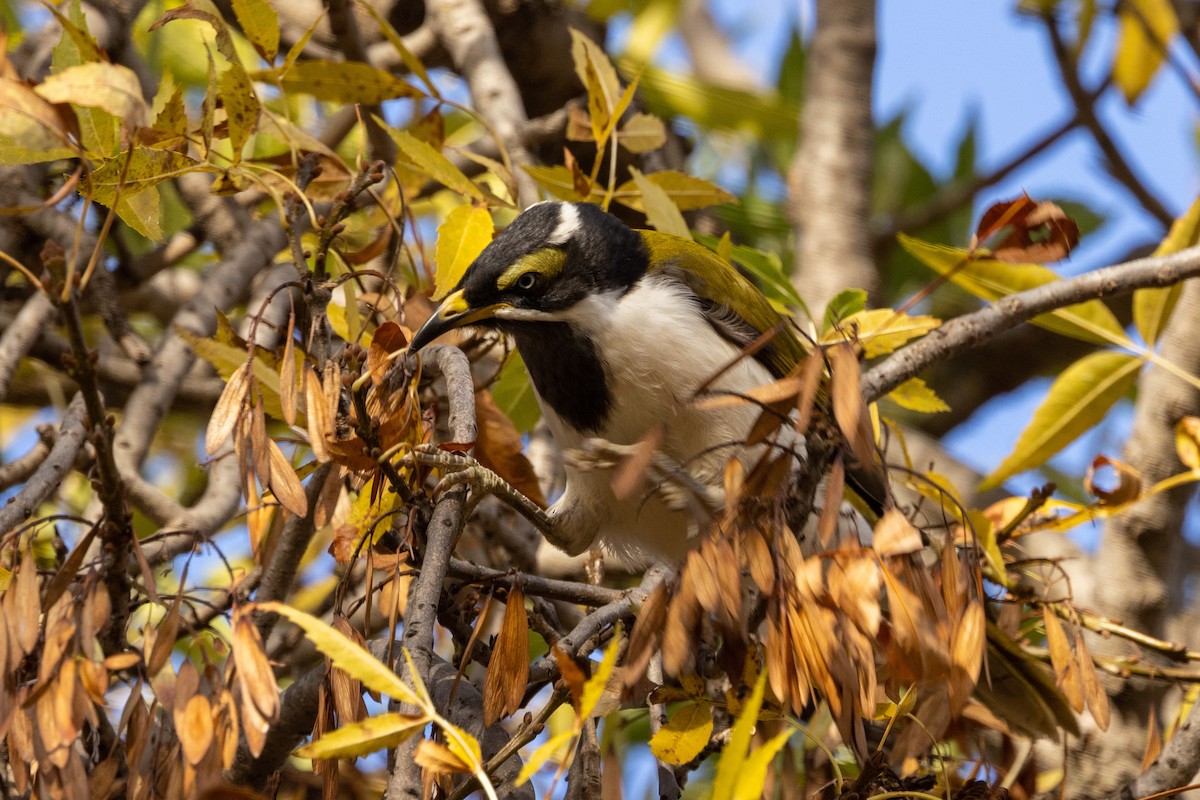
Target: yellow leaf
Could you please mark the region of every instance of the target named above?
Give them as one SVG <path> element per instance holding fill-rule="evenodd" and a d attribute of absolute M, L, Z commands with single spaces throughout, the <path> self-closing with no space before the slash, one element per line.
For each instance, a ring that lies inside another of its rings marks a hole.
<path fill-rule="evenodd" d="M 693 210 L 718 204 L 737 201 L 734 196 L 717 185 L 697 177 L 673 170 L 664 170 L 643 175 L 649 182 L 662 189 L 670 200 L 681 210 Z M 639 211 L 645 211 L 645 204 L 642 198 L 641 184 L 632 179 L 619 187 L 614 196 L 622 204 Z"/>
<path fill-rule="evenodd" d="M 52 105 L 23 83 L 10 79 L 0 79 L 0 164 L 25 164 L 69 158 L 78 154 L 78 150 L 70 141 L 64 129 L 64 121 Z"/>
<path fill-rule="evenodd" d="M 524 763 L 516 781 L 516 787 L 526 783 L 539 768 L 574 736 L 574 730 L 567 730 L 552 737 L 537 748 Z"/>
<path fill-rule="evenodd" d="M 333 666 L 344 671 L 361 682 L 366 688 L 387 695 L 400 702 L 424 706 L 428 705 L 389 667 L 361 646 L 323 621 L 304 612 L 282 603 L 268 602 L 257 604 L 258 609 L 281 615 L 300 627 L 318 650 L 331 660 Z"/>
<path fill-rule="evenodd" d="M 125 67 L 109 63 L 93 62 L 70 67 L 50 77 L 34 89 L 40 96 L 53 103 L 70 103 L 80 106 L 102 109 L 122 121 L 129 130 L 144 126 L 148 120 L 148 110 L 136 73 Z"/>
<path fill-rule="evenodd" d="M 833 343 L 852 335 L 863 345 L 865 357 L 869 359 L 890 353 L 909 341 L 922 336 L 940 325 L 940 320 L 930 316 L 909 316 L 905 314 L 897 314 L 893 309 L 882 308 L 859 311 L 841 320 L 838 326 L 823 333 L 820 342 Z"/>
<path fill-rule="evenodd" d="M 663 121 L 659 118 L 650 114 L 642 113 L 636 113 L 619 130 L 619 144 L 632 153 L 647 153 L 659 148 L 666 142 L 666 129 Z"/>
<path fill-rule="evenodd" d="M 576 190 L 574 177 L 570 169 L 562 165 L 544 166 L 526 166 L 522 167 L 540 186 L 559 199 L 574 202 L 586 200 L 598 204 L 604 200 L 604 193 L 594 186 L 586 199 Z"/>
<path fill-rule="evenodd" d="M 1020 437 L 1013 451 L 996 470 L 982 482 L 981 490 L 994 488 L 1014 474 L 1040 465 L 1103 418 L 1108 411 L 1133 385 L 1144 361 L 1137 356 L 1117 352 L 1105 351 L 1088 355 L 1068 367 L 1053 383 L 1046 398 L 1035 412 L 1032 420 Z"/>
<path fill-rule="evenodd" d="M 650 740 L 649 744 L 652 752 L 659 760 L 672 765 L 683 765 L 697 757 L 707 745 L 713 731 L 713 715 L 711 706 L 703 702 L 691 702 L 680 706 L 671 716 L 669 720 Z"/>
<path fill-rule="evenodd" d="M 952 273 L 950 280 L 972 294 L 989 301 L 1060 280 L 1056 274 L 1044 266 L 1033 264 L 1010 264 L 988 259 L 973 259 L 966 263 L 968 252 L 964 249 L 932 244 L 900 233 L 898 240 L 901 246 L 921 262 L 941 275 Z M 1091 300 L 1041 315 L 1033 319 L 1032 323 L 1066 336 L 1094 343 L 1129 344 L 1128 337 L 1111 311 L 1100 300 Z"/>
<path fill-rule="evenodd" d="M 481 190 L 466 175 L 438 150 L 407 131 L 397 130 L 376 117 L 378 121 L 396 143 L 403 155 L 421 171 L 432 179 L 469 199 L 482 203 L 485 199 Z"/>
<path fill-rule="evenodd" d="M 137 146 L 130 152 L 124 152 L 107 161 L 91 175 L 90 188 L 91 198 L 94 202 L 109 206 L 114 202 L 119 185 L 122 197 L 128 198 L 151 187 L 201 167 L 199 163 L 177 152 Z M 88 191 L 85 183 L 80 190 L 85 195 Z"/>
<path fill-rule="evenodd" d="M 258 52 L 268 62 L 272 62 L 278 51 L 280 36 L 279 20 L 274 10 L 266 0 L 233 0 L 232 4 L 234 13 L 242 30 Z"/>
<path fill-rule="evenodd" d="M 435 255 L 436 267 L 434 300 L 440 299 L 446 295 L 456 286 L 468 267 L 492 240 L 494 229 L 492 218 L 486 208 L 470 205 L 461 205 L 451 210 L 439 227 Z"/>
<path fill-rule="evenodd" d="M 581 697 L 578 718 L 587 719 L 593 712 L 607 687 L 618 657 L 620 638 L 619 634 L 614 636 L 605 651 L 602 661 L 593 674 L 584 685 Z"/>
<path fill-rule="evenodd" d="M 396 50 L 406 68 L 423 82 L 433 97 L 440 99 L 440 94 L 436 86 L 430 78 L 421 60 L 414 55 L 404 43 L 400 35 L 386 18 L 382 16 L 372 3 L 364 0 L 359 3 L 359 8 L 368 12 L 379 26 L 381 32 L 388 41 Z"/>
<path fill-rule="evenodd" d="M 666 191 L 634 167 L 630 167 L 630 171 L 638 188 L 642 194 L 642 202 L 649 224 L 659 231 L 690 239 L 691 234 L 679 208 L 672 200 Z"/>
<path fill-rule="evenodd" d="M 317 760 L 364 756 L 382 749 L 394 747 L 423 729 L 430 719 L 427 715 L 408 715 L 397 712 L 390 712 L 352 723 L 345 724 L 297 750 L 295 756 Z"/>
<path fill-rule="evenodd" d="M 221 94 L 228 121 L 228 134 L 232 149 L 234 163 L 240 161 L 243 147 L 256 127 L 259 114 L 259 104 L 248 76 L 240 63 L 234 63 L 221 74 L 220 81 Z"/>
<path fill-rule="evenodd" d="M 1185 416 L 1175 425 L 1175 444 L 1178 457 L 1181 463 L 1190 470 L 1200 470 L 1200 418 L 1193 416 Z"/>
<path fill-rule="evenodd" d="M 1165 58 L 1166 50 L 1170 40 L 1179 29 L 1179 24 L 1169 0 L 1124 0 L 1116 7 L 1120 25 L 1120 37 L 1112 74 L 1114 80 L 1121 89 L 1127 102 L 1132 105 L 1149 85 Z"/>
<path fill-rule="evenodd" d="M 572 57 L 576 72 L 588 95 L 588 109 L 594 137 L 599 147 L 603 147 L 606 136 L 604 132 L 608 129 L 621 94 L 620 84 L 616 71 L 604 50 L 584 34 L 571 27 L 570 32 L 572 40 Z"/>
<path fill-rule="evenodd" d="M 361 103 L 371 105 L 390 99 L 423 97 L 422 92 L 394 75 L 362 62 L 314 60 L 296 62 L 284 72 L 278 69 L 256 72 L 252 76 L 255 80 L 278 81 L 286 93 L 307 94 L 319 100 L 344 104 Z"/>
<path fill-rule="evenodd" d="M 451 753 L 471 770 L 479 769 L 483 763 L 481 746 L 473 736 L 457 726 L 443 720 L 439 724 L 446 736 L 446 744 Z"/>
<path fill-rule="evenodd" d="M 1133 316 L 1136 326 L 1148 345 L 1154 344 L 1166 325 L 1182 290 L 1182 282 L 1172 286 L 1160 288 L 1147 288 L 1136 291 L 1133 296 Z M 1174 221 L 1169 232 L 1153 253 L 1155 257 L 1173 254 L 1196 244 L 1200 239 L 1200 197 L 1189 208 L 1185 214 Z"/>
<path fill-rule="evenodd" d="M 718 763 L 711 800 L 732 800 L 739 796 L 738 787 L 742 780 L 751 738 L 756 725 L 764 694 L 766 681 L 766 671 L 759 675 L 751 694 L 743 706 L 732 729 L 730 737 L 722 750 Z"/>
<path fill-rule="evenodd" d="M 794 729 L 788 728 L 775 736 L 759 747 L 748 754 L 736 785 L 733 796 L 735 800 L 758 800 L 762 797 L 766 776 L 774 758 L 794 733 Z"/>
<path fill-rule="evenodd" d="M 920 378 L 912 378 L 902 384 L 887 395 L 887 399 L 908 410 L 920 413 L 935 413 L 949 411 L 950 407 Z"/>

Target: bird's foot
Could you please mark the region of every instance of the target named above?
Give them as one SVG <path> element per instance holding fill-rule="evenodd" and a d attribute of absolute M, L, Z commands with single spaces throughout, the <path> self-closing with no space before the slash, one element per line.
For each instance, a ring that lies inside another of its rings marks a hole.
<path fill-rule="evenodd" d="M 543 509 L 495 472 L 479 463 L 474 457 L 461 453 L 443 450 L 432 444 L 418 445 L 406 459 L 414 463 L 442 470 L 446 473 L 435 487 L 435 493 L 440 494 L 458 486 L 467 486 L 469 499 L 464 517 L 485 497 L 493 495 L 507 503 L 530 521 L 549 538 L 552 531 L 551 521 Z"/>

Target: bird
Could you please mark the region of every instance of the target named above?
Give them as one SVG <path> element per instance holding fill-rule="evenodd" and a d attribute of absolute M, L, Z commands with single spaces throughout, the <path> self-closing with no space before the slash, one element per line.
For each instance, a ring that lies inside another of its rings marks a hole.
<path fill-rule="evenodd" d="M 762 409 L 751 402 L 704 409 L 691 402 L 701 388 L 710 393 L 740 394 L 788 375 L 808 357 L 808 349 L 797 331 L 754 284 L 713 251 L 690 239 L 650 230 L 635 230 L 593 203 L 546 201 L 531 205 L 487 245 L 409 343 L 413 353 L 449 331 L 469 327 L 498 330 L 512 338 L 524 362 L 545 419 L 558 445 L 570 453 L 598 440 L 620 447 L 636 445 L 657 425 L 663 430 L 658 453 L 684 470 L 688 480 L 703 487 L 719 487 L 731 455 L 750 466 L 763 449 L 743 446 Z M 600 542 L 610 551 L 642 560 L 677 559 L 687 552 L 694 527 L 665 496 L 615 495 L 610 473 L 567 463 L 565 489 L 544 515 L 533 517 L 549 541 L 573 556 Z M 761 346 L 746 356 L 746 347 L 756 340 Z"/>

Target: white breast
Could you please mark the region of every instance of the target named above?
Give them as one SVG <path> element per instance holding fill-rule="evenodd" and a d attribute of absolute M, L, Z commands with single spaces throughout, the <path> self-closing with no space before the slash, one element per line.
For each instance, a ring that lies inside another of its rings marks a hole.
<path fill-rule="evenodd" d="M 760 411 L 753 403 L 702 412 L 690 406 L 698 388 L 721 367 L 739 358 L 740 350 L 718 334 L 704 319 L 687 289 L 670 279 L 650 277 L 622 297 L 614 293 L 590 297 L 558 315 L 595 339 L 606 363 L 614 404 L 599 437 L 618 444 L 636 444 L 655 424 L 667 425 L 661 451 L 705 484 L 719 485 L 726 461 L 735 454 L 748 458 L 741 447 Z M 567 470 L 567 490 L 550 511 L 565 539 L 559 546 L 578 552 L 591 545 L 597 533 L 609 548 L 654 557 L 676 558 L 686 550 L 688 519 L 664 507 L 657 497 L 638 493 L 618 503 L 611 492 L 609 472 Z M 712 385 L 711 389 L 741 392 L 772 381 L 772 375 L 753 358 L 741 358 Z M 582 437 L 564 424 L 545 403 L 542 411 L 563 449 L 578 448 Z"/>

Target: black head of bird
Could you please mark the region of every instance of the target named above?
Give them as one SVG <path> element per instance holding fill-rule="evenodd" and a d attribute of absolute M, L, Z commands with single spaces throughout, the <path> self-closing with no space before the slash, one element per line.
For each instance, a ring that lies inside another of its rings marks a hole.
<path fill-rule="evenodd" d="M 593 436 L 618 445 L 634 445 L 656 426 L 662 426 L 661 454 L 686 469 L 689 480 L 717 487 L 729 457 L 756 458 L 742 446 L 761 409 L 747 402 L 702 411 L 692 402 L 702 385 L 712 392 L 741 393 L 787 374 L 807 356 L 804 345 L 763 294 L 722 258 L 690 240 L 651 231 L 634 231 L 594 204 L 555 202 L 540 203 L 526 210 L 483 251 L 412 341 L 414 351 L 454 328 L 473 326 L 497 329 L 512 336 L 525 363 L 545 417 L 559 445 L 569 451 Z M 549 511 L 545 533 L 552 542 L 573 555 L 586 549 L 599 537 L 609 548 L 660 557 L 676 557 L 687 548 L 688 520 L 654 496 L 615 497 L 608 472 L 568 467 L 566 490 Z M 772 329 L 776 334 L 750 358 L 741 355 L 744 347 Z"/>

